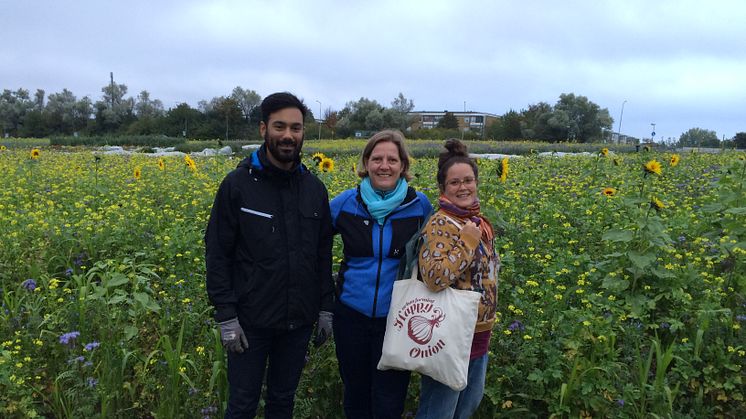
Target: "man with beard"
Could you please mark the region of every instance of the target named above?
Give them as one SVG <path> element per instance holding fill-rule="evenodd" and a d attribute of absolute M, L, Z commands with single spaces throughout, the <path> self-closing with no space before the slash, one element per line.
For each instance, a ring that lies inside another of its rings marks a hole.
<path fill-rule="evenodd" d="M 228 359 L 229 398 L 225 418 L 255 417 L 266 369 L 266 391 L 264 412 L 265 418 L 291 418 L 295 393 L 303 367 L 313 325 L 317 321 L 315 344 L 321 345 L 331 333 L 334 288 L 331 273 L 332 228 L 326 187 L 300 161 L 307 107 L 291 93 L 274 93 L 261 103 L 262 119 L 259 129 L 265 143 L 225 177 L 217 192 L 205 235 L 206 255 L 206 286 Z"/>

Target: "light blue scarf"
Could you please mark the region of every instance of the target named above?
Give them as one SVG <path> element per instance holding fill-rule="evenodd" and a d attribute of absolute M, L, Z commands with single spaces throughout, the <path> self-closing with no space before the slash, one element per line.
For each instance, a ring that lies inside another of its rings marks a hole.
<path fill-rule="evenodd" d="M 386 216 L 401 204 L 407 195 L 408 185 L 407 181 L 403 178 L 399 179 L 395 188 L 389 191 L 380 191 L 373 188 L 369 177 L 365 177 L 360 184 L 360 189 L 362 200 L 366 205 L 370 214 L 376 219 L 379 225 L 383 225 Z"/>

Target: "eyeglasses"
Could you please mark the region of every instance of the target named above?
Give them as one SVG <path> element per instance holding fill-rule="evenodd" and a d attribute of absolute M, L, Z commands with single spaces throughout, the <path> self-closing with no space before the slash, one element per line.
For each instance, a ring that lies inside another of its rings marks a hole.
<path fill-rule="evenodd" d="M 452 179 L 446 182 L 446 186 L 453 188 L 459 188 L 461 185 L 470 186 L 474 185 L 476 182 L 476 178 L 472 177 L 467 177 L 463 179 Z"/>

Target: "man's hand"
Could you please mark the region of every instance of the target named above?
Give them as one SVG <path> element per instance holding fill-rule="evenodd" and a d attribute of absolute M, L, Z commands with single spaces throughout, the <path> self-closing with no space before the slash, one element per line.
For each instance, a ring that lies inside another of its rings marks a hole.
<path fill-rule="evenodd" d="M 246 349 L 248 349 L 248 342 L 245 334 L 239 323 L 237 317 L 232 319 L 218 323 L 221 335 L 221 340 L 225 349 L 230 352 L 241 353 Z"/>
<path fill-rule="evenodd" d="M 326 311 L 321 311 L 319 314 L 318 324 L 316 330 L 316 335 L 313 342 L 315 347 L 318 347 L 327 341 L 327 340 L 332 334 L 332 323 L 333 313 Z"/>

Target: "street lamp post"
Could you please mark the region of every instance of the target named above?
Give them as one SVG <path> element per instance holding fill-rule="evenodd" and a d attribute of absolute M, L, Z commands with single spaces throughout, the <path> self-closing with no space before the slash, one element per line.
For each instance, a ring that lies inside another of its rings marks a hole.
<path fill-rule="evenodd" d="M 620 143 L 621 141 L 621 133 L 622 121 L 623 117 L 624 105 L 626 104 L 627 100 L 624 100 L 622 104 L 620 116 L 620 118 L 618 126 L 618 136 L 617 143 Z"/>
<path fill-rule="evenodd" d="M 322 110 L 321 111 L 322 105 L 322 103 L 318 100 L 315 101 L 318 103 L 319 103 L 319 114 L 317 119 L 318 129 L 318 140 L 320 140 L 321 128 L 321 124 L 322 118 L 321 120 L 322 114 L 321 116 Z"/>

